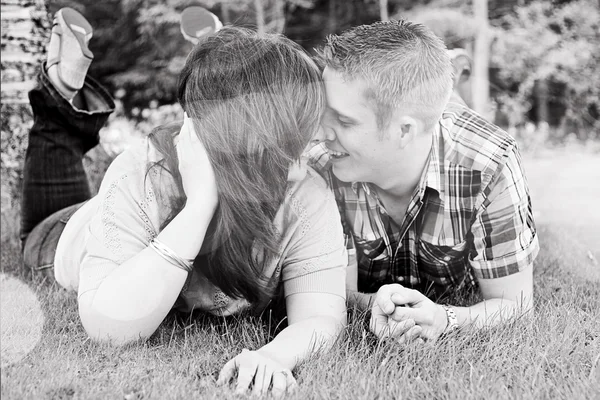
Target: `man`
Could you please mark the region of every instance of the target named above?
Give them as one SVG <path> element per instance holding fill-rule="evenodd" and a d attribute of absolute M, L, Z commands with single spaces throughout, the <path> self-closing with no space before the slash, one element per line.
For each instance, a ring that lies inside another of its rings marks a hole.
<path fill-rule="evenodd" d="M 371 329 L 380 337 L 392 336 L 402 341 L 418 338 L 434 341 L 443 333 L 462 325 L 489 326 L 532 308 L 532 263 L 539 249 L 527 187 L 515 141 L 503 131 L 458 102 L 450 101 L 453 84 L 453 67 L 443 42 L 424 26 L 404 21 L 389 21 L 354 28 L 338 36 L 330 36 L 321 52 L 328 105 L 322 130 L 316 138 L 320 145 L 311 150 L 312 161 L 328 177 L 335 192 L 348 240 L 349 254 L 356 255 L 349 268 L 357 268 L 357 291 L 349 289 L 349 300 L 360 309 L 372 308 Z M 484 300 L 469 307 L 457 307 L 458 301 L 477 286 Z"/>

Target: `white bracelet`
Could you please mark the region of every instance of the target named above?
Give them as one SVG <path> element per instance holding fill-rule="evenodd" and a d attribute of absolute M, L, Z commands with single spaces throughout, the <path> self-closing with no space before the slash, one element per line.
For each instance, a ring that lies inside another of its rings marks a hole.
<path fill-rule="evenodd" d="M 150 242 L 150 247 L 158 254 L 164 259 L 173 265 L 184 270 L 188 273 L 192 271 L 194 259 L 185 259 L 179 256 L 171 249 L 159 240 L 155 238 Z"/>

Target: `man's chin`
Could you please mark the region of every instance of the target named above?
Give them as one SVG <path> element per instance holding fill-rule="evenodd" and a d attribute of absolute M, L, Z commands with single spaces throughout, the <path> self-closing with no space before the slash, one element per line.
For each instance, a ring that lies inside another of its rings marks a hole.
<path fill-rule="evenodd" d="M 349 182 L 349 183 L 357 181 L 355 176 L 349 171 L 334 164 L 333 163 L 331 170 L 334 176 L 340 181 L 345 182 Z"/>

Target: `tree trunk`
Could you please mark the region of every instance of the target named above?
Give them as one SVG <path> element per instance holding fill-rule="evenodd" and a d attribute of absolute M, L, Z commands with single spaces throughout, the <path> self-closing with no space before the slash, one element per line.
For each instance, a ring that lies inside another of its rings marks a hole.
<path fill-rule="evenodd" d="M 223 25 L 228 25 L 230 22 L 231 21 L 230 16 L 230 12 L 228 4 L 226 2 L 222 2 L 221 5 L 221 18 Z"/>
<path fill-rule="evenodd" d="M 329 0 L 328 14 L 327 21 L 327 31 L 329 34 L 333 34 L 336 32 L 337 28 L 337 0 Z"/>
<path fill-rule="evenodd" d="M 0 5 L 1 23 L 2 27 L 1 38 L 2 47 L 1 56 L 1 66 L 2 70 L 1 81 L 1 149 L 2 213 L 19 203 L 24 155 L 27 142 L 27 135 L 32 123 L 32 115 L 28 99 L 28 91 L 35 86 L 35 79 L 41 61 L 45 56 L 45 48 L 50 30 L 50 22 L 46 8 L 47 0 L 1 0 Z"/>
<path fill-rule="evenodd" d="M 474 110 L 481 114 L 486 118 L 490 117 L 489 112 L 489 63 L 490 41 L 487 0 L 474 0 L 474 14 L 477 27 L 477 31 L 474 44 L 472 85 L 473 93 L 472 97 Z"/>
<path fill-rule="evenodd" d="M 265 25 L 264 10 L 262 2 L 262 0 L 254 0 L 254 3 L 256 15 L 256 19 L 257 31 L 259 35 L 263 35 L 265 32 Z"/>
<path fill-rule="evenodd" d="M 273 0 L 273 18 L 271 22 L 272 27 L 268 32 L 278 33 L 282 34 L 284 32 L 286 23 L 285 14 L 285 0 Z"/>
<path fill-rule="evenodd" d="M 380 8 L 380 20 L 383 21 L 389 21 L 388 4 L 388 0 L 379 0 Z"/>
<path fill-rule="evenodd" d="M 545 78 L 541 78 L 535 82 L 534 89 L 534 93 L 536 101 L 537 115 L 537 120 L 538 124 L 543 123 L 548 123 L 550 119 L 549 116 L 549 91 L 548 82 Z"/>

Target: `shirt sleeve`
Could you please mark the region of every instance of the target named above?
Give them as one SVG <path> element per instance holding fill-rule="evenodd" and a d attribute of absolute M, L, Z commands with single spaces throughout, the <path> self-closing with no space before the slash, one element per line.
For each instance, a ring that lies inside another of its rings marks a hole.
<path fill-rule="evenodd" d="M 346 271 L 348 260 L 340 216 L 332 193 L 321 177 L 317 176 L 315 172 L 310 172 L 311 176 L 308 180 L 289 200 L 297 218 L 297 223 L 289 244 L 290 248 L 282 264 L 282 278 L 286 297 L 293 294 L 312 292 L 333 294 L 345 298 Z"/>
<path fill-rule="evenodd" d="M 89 225 L 84 255 L 80 267 L 79 296 L 89 291 L 98 289 L 102 282 L 107 277 L 123 263 L 146 248 L 159 229 L 157 203 L 150 179 L 145 181 L 146 165 L 137 163 L 124 153 L 122 159 L 115 160 L 108 170 L 99 193 L 98 209 L 91 219 Z"/>
<path fill-rule="evenodd" d="M 507 154 L 505 163 L 482 193 L 483 200 L 476 213 L 476 217 L 471 229 L 473 237 L 473 243 L 469 256 L 469 262 L 476 278 L 489 279 L 504 277 L 519 272 L 532 263 L 539 252 L 539 246 L 533 216 L 529 191 L 523 171 L 519 154 L 517 149 L 514 145 Z"/>

